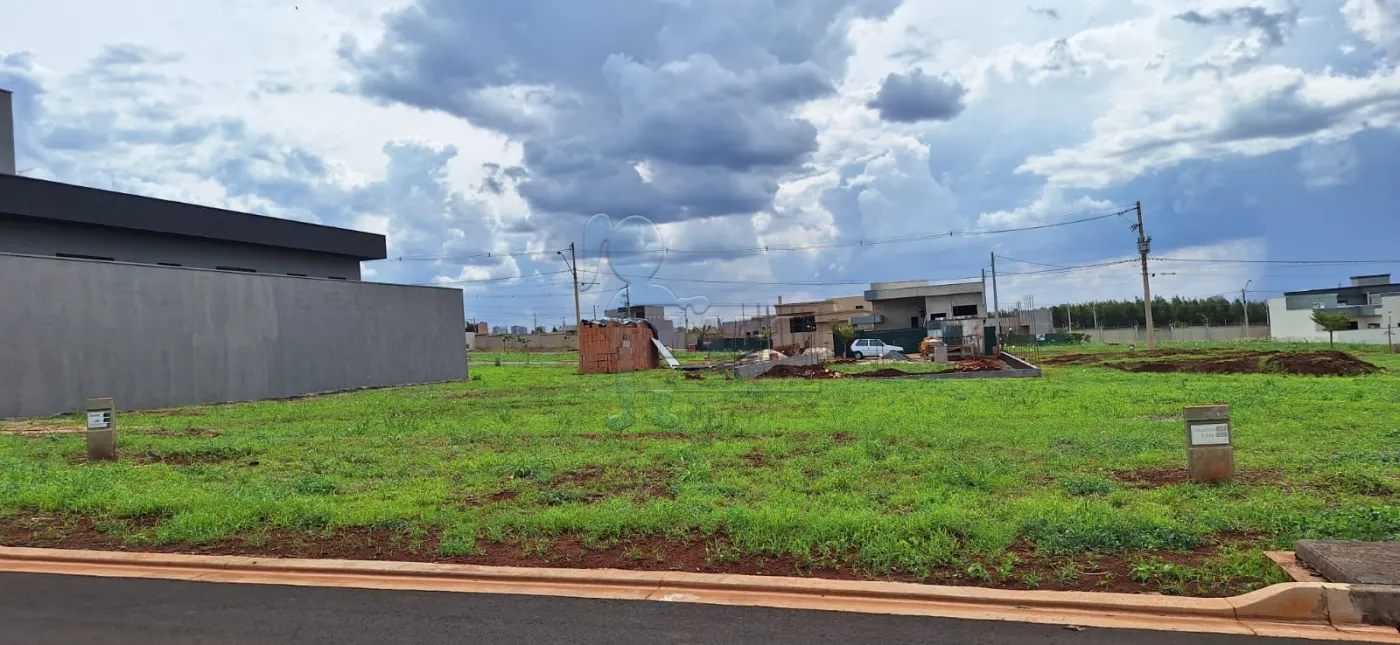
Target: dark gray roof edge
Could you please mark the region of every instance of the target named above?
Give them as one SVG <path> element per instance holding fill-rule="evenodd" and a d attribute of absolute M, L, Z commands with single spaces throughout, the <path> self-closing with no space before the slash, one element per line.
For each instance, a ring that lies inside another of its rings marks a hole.
<path fill-rule="evenodd" d="M 1400 289 L 1400 283 L 1389 283 L 1387 284 L 1356 286 L 1349 286 L 1284 292 L 1284 296 L 1307 295 L 1313 295 L 1335 293 L 1339 294 L 1346 293 L 1367 293 L 1380 290 L 1396 289 Z"/>
<path fill-rule="evenodd" d="M 348 256 L 363 260 L 377 260 L 387 258 L 386 237 L 377 234 L 105 190 L 0 173 L 0 213 L 85 225 L 109 227 Z"/>

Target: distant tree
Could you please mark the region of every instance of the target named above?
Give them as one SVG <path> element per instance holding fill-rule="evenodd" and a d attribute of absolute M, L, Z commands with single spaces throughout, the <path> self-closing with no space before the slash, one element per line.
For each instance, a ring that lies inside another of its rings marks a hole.
<path fill-rule="evenodd" d="M 1328 313 L 1320 309 L 1313 310 L 1311 317 L 1312 321 L 1329 333 L 1329 346 L 1334 346 L 1334 332 L 1348 330 L 1351 325 L 1351 321 L 1348 315 L 1342 312 L 1332 313 Z"/>
<path fill-rule="evenodd" d="M 557 326 L 551 328 L 551 333 L 557 333 L 559 330 Z"/>

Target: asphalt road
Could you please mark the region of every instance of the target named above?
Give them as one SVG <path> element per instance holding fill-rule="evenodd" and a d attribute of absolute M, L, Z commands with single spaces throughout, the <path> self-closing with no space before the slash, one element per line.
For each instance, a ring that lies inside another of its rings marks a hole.
<path fill-rule="evenodd" d="M 652 645 L 666 643 L 757 643 L 775 645 L 938 643 L 1137 645 L 1315 643 L 1306 641 L 1090 628 L 1080 631 L 1045 625 L 724 606 L 460 593 L 390 591 L 0 573 L 0 643 L 25 645 L 86 643 L 155 645 L 218 644 L 305 644 L 364 645 L 450 643 Z"/>

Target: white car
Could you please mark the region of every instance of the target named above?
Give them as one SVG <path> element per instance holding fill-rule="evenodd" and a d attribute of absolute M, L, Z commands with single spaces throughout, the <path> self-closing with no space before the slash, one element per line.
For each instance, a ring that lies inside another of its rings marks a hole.
<path fill-rule="evenodd" d="M 857 359 L 862 359 L 868 356 L 873 357 L 882 357 L 891 352 L 904 352 L 903 347 L 887 344 L 877 339 L 858 339 L 851 344 L 850 350 L 853 356 Z"/>

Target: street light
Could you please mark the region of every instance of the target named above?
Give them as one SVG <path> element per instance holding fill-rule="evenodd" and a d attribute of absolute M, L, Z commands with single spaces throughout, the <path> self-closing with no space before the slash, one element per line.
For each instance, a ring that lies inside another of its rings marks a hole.
<path fill-rule="evenodd" d="M 1248 288 L 1252 282 L 1252 279 L 1247 281 L 1242 293 L 1242 305 L 1244 312 L 1244 340 L 1249 341 L 1249 326 L 1248 303 L 1247 295 L 1248 291 Z"/>

